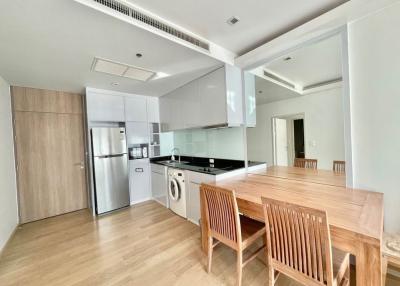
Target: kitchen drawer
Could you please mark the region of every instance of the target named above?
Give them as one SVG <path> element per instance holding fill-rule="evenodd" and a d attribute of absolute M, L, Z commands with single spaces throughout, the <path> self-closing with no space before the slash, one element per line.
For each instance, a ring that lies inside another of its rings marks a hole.
<path fill-rule="evenodd" d="M 161 174 L 166 174 L 166 167 L 162 165 L 157 164 L 153 164 L 152 162 L 151 167 L 151 172 L 153 172 Z"/>
<path fill-rule="evenodd" d="M 211 182 L 215 182 L 215 176 L 197 172 L 187 171 L 186 170 L 186 175 L 190 182 L 198 184 Z"/>

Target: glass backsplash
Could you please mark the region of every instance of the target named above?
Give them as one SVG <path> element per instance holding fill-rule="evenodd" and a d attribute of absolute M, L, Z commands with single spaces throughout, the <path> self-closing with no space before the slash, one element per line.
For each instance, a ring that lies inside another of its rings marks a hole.
<path fill-rule="evenodd" d="M 161 149 L 161 156 L 171 155 L 171 148 L 179 148 L 181 155 L 227 159 L 244 160 L 244 149 L 243 130 L 240 126 L 235 128 L 205 129 L 200 129 L 184 130 L 165 133 L 162 133 L 160 137 Z"/>

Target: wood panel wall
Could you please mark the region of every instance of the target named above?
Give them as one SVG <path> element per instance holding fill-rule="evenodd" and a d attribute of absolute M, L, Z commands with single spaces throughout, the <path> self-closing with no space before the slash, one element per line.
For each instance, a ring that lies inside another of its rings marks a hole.
<path fill-rule="evenodd" d="M 77 94 L 21 87 L 12 87 L 14 126 L 16 153 L 18 189 L 19 202 L 20 222 L 24 223 L 82 209 L 87 207 L 87 196 L 84 163 L 84 139 L 82 109 L 82 96 Z"/>

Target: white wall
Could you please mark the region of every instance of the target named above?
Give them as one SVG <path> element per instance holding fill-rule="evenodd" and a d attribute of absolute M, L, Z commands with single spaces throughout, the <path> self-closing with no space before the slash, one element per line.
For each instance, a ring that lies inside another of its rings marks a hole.
<path fill-rule="evenodd" d="M 332 164 L 333 160 L 344 160 L 345 155 L 344 146 L 343 105 L 342 88 L 336 88 L 295 98 L 257 106 L 257 124 L 255 128 L 248 128 L 247 131 L 248 156 L 250 160 L 267 162 L 268 165 L 273 165 L 273 149 L 272 126 L 272 118 L 278 116 L 291 115 L 304 113 L 305 150 L 307 158 L 313 158 L 318 159 L 318 168 L 323 169 L 332 169 Z M 316 146 L 310 146 L 310 141 L 315 141 Z"/>
<path fill-rule="evenodd" d="M 3 248 L 18 223 L 17 196 L 16 182 L 15 165 L 13 143 L 12 119 L 11 110 L 10 87 L 0 76 L 0 250 Z"/>
<path fill-rule="evenodd" d="M 385 231 L 400 232 L 400 97 L 400 4 L 398 3 L 359 20 L 349 25 L 349 52 L 351 103 L 353 170 L 354 187 L 372 190 L 384 192 L 385 210 Z"/>

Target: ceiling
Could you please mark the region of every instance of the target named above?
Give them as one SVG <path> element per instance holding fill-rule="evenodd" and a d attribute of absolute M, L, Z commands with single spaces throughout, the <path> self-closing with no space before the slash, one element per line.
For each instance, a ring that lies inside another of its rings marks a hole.
<path fill-rule="evenodd" d="M 0 2 L 0 36 L 1 40 L 0 49 L 0 75 L 12 85 L 16 85 L 76 92 L 82 92 L 86 86 L 117 91 L 155 96 L 160 96 L 208 72 L 221 64 L 216 60 L 173 42 L 121 21 L 71 0 L 38 0 L 34 1 L 18 0 Z M 166 77 L 146 82 L 142 82 L 116 76 L 90 71 L 95 56 L 106 59 L 163 73 Z M 144 55 L 140 58 L 135 57 L 138 52 Z M 111 85 L 118 82 L 117 86 Z"/>
<path fill-rule="evenodd" d="M 268 71 L 297 86 L 304 87 L 310 86 L 342 78 L 341 35 L 336 35 L 331 37 L 304 47 L 298 49 L 277 59 L 270 63 L 266 64 L 264 68 Z M 291 60 L 286 60 L 289 56 Z"/>
<path fill-rule="evenodd" d="M 322 88 L 328 88 L 331 82 L 341 78 L 342 74 L 341 39 L 339 34 L 305 46 L 291 52 L 265 65 L 261 71 L 265 70 L 294 85 L 302 90 L 302 88 L 316 85 Z M 256 76 L 256 101 L 257 105 L 265 104 L 277 101 L 289 99 L 300 96 L 302 96 L 302 92 L 298 92 L 275 83 L 262 77 Z"/>
<path fill-rule="evenodd" d="M 298 93 L 284 87 L 262 78 L 255 76 L 256 99 L 256 105 L 260 105 L 282 100 L 291 99 L 302 95 Z"/>
<path fill-rule="evenodd" d="M 239 0 L 204 0 L 200 1 L 196 0 L 171 0 L 167 1 L 151 0 L 126 0 L 161 17 L 189 30 L 198 35 L 240 55 L 263 44 L 276 37 L 283 34 L 296 27 L 348 1 L 346 0 L 306 0 L 302 1 L 294 0 L 251 0 L 247 1 Z M 233 26 L 228 25 L 226 21 L 233 16 L 235 16 L 241 20 Z"/>

